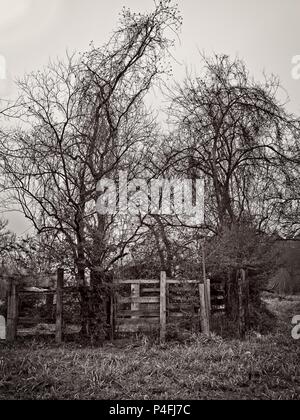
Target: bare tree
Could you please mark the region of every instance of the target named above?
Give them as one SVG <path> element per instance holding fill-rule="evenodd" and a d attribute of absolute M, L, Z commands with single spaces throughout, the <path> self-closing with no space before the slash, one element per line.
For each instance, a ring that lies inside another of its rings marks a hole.
<path fill-rule="evenodd" d="M 205 73 L 197 77 L 188 76 L 183 86 L 177 86 L 176 94 L 172 94 L 172 103 L 170 113 L 176 126 L 175 141 L 171 144 L 167 162 L 168 166 L 177 167 L 178 171 L 198 177 L 204 176 L 206 180 L 207 203 L 206 216 L 207 225 L 217 230 L 243 220 L 251 221 L 262 228 L 263 222 L 268 222 L 268 227 L 273 228 L 279 217 L 276 207 L 278 203 L 275 198 L 276 192 L 285 195 L 287 175 L 300 163 L 295 153 L 295 146 L 299 131 L 299 121 L 293 116 L 288 114 L 283 105 L 278 102 L 277 97 L 279 86 L 278 81 L 272 77 L 260 84 L 251 79 L 243 63 L 238 59 L 232 62 L 226 55 L 212 59 L 205 59 Z"/>
<path fill-rule="evenodd" d="M 278 102 L 279 83 L 273 76 L 261 84 L 251 79 L 243 63 L 239 59 L 231 62 L 226 55 L 211 59 L 204 58 L 205 72 L 197 77 L 188 76 L 184 83 L 169 91 L 170 99 L 170 119 L 173 129 L 162 144 L 159 158 L 154 160 L 152 167 L 154 176 L 175 177 L 204 178 L 206 186 L 205 197 L 205 223 L 201 225 L 189 225 L 188 221 L 175 217 L 157 217 L 149 227 L 155 236 L 161 264 L 174 272 L 175 246 L 189 244 L 190 253 L 194 254 L 194 264 L 199 266 L 201 255 L 196 249 L 200 239 L 207 238 L 207 264 L 213 275 L 222 276 L 228 287 L 228 307 L 234 316 L 237 295 L 236 270 L 243 268 L 255 273 L 251 295 L 255 304 L 259 304 L 259 299 L 255 300 L 260 286 L 274 268 L 273 238 L 270 234 L 277 231 L 286 232 L 299 222 L 299 198 L 296 193 L 299 173 L 299 154 L 297 147 L 299 135 L 299 120 L 287 112 L 284 105 Z"/>
<path fill-rule="evenodd" d="M 6 179 L 6 187 L 10 192 L 11 199 L 20 205 L 25 215 L 33 224 L 39 234 L 51 233 L 57 240 L 64 239 L 68 244 L 72 253 L 79 286 L 86 286 L 86 267 L 106 273 L 116 261 L 125 255 L 127 246 L 138 234 L 139 226 L 133 226 L 123 236 L 119 234 L 119 215 L 103 216 L 97 214 L 95 206 L 100 194 L 97 190 L 98 183 L 105 178 L 116 179 L 119 170 L 127 170 L 131 178 L 138 174 L 151 137 L 155 135 L 156 124 L 144 104 L 144 98 L 150 88 L 159 82 L 163 74 L 169 71 L 166 61 L 173 43 L 169 36 L 178 31 L 181 21 L 177 8 L 168 0 L 163 0 L 156 5 L 154 11 L 146 14 L 137 14 L 124 9 L 119 26 L 108 43 L 101 48 L 93 47 L 80 57 L 70 56 L 64 61 L 52 62 L 43 70 L 29 75 L 19 82 L 20 97 L 18 101 L 21 127 L 13 130 L 3 140 L 1 151 Z"/>

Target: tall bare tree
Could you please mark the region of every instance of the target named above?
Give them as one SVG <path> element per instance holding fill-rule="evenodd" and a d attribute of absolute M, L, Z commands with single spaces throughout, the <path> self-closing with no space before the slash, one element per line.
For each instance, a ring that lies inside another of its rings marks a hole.
<path fill-rule="evenodd" d="M 105 178 L 116 179 L 119 170 L 127 170 L 131 178 L 140 171 L 140 164 L 155 133 L 155 123 L 144 103 L 145 96 L 169 69 L 167 59 L 173 43 L 172 39 L 180 27 L 181 19 L 176 7 L 168 0 L 163 0 L 156 4 L 153 12 L 140 15 L 124 8 L 118 28 L 107 44 L 100 48 L 91 45 L 89 51 L 79 57 L 73 55 L 62 61 L 52 62 L 42 71 L 30 74 L 18 83 L 20 93 L 19 104 L 20 127 L 12 130 L 3 140 L 1 147 L 6 183 L 11 199 L 20 205 L 24 213 L 40 234 L 49 233 L 67 242 L 72 252 L 79 286 L 86 286 L 86 267 L 106 273 L 113 263 L 124 256 L 127 244 L 137 236 L 139 226 L 134 226 L 120 237 L 118 214 L 103 216 L 96 214 L 96 203 L 100 193 L 96 191 L 98 183 Z"/>

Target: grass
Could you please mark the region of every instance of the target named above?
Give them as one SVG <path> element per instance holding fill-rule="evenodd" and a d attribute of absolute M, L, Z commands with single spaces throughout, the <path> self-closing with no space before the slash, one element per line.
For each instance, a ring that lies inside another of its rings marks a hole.
<path fill-rule="evenodd" d="M 200 336 L 193 336 L 184 344 L 169 343 L 164 346 L 152 344 L 145 338 L 142 342 L 127 343 L 123 347 L 108 345 L 101 349 L 82 348 L 68 345 L 60 348 L 36 342 L 21 344 L 11 347 L 0 345 L 0 399 L 91 399 L 126 400 L 149 399 L 170 400 L 241 399 L 300 399 L 300 376 L 299 372 L 300 350 L 300 342 L 291 338 L 291 319 L 293 315 L 300 314 L 300 300 L 284 300 L 268 298 L 269 307 L 279 315 L 277 331 L 265 336 L 253 333 L 246 342 L 227 340 L 214 336 L 210 339 Z"/>

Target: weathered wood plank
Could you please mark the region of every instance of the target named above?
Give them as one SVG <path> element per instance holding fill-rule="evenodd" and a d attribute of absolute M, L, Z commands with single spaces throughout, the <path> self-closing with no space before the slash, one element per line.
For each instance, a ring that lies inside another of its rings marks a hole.
<path fill-rule="evenodd" d="M 200 305 L 200 313 L 201 327 L 202 333 L 206 335 L 210 335 L 210 330 L 208 318 L 208 314 L 206 305 L 207 305 L 205 297 L 205 285 L 203 284 L 199 284 Z"/>
<path fill-rule="evenodd" d="M 204 318 L 205 326 L 204 331 L 202 332 L 210 337 L 210 328 L 211 304 L 209 300 L 210 292 L 209 288 L 210 286 L 210 282 L 208 282 L 208 280 L 206 268 L 206 261 L 205 244 L 205 240 L 201 242 L 202 256 L 202 265 L 203 277 L 204 289 L 200 290 L 200 296 L 201 294 L 201 290 L 204 292 L 204 305 L 201 305 L 201 309 L 200 309 L 202 313 L 201 318 Z M 202 299 L 201 296 L 200 299 Z M 201 286 L 200 284 L 199 287 Z"/>
<path fill-rule="evenodd" d="M 56 330 L 55 339 L 57 344 L 61 344 L 62 342 L 62 338 L 63 316 L 63 292 L 64 274 L 64 270 L 62 269 L 58 269 L 57 276 L 57 283 L 56 304 Z"/>
<path fill-rule="evenodd" d="M 155 311 L 145 311 L 141 310 L 139 311 L 135 311 L 134 313 L 130 310 L 121 310 L 119 311 L 118 312 L 118 318 L 131 317 L 134 315 L 144 318 L 159 317 L 159 310 Z"/>
<path fill-rule="evenodd" d="M 130 280 L 124 279 L 126 280 L 115 280 L 115 284 L 120 285 L 137 284 L 135 285 L 155 284 L 159 284 L 159 280 L 157 279 L 138 279 Z"/>
<path fill-rule="evenodd" d="M 119 333 L 136 333 L 143 332 L 148 333 L 146 332 L 151 332 L 154 330 L 158 330 L 159 328 L 159 323 L 155 324 L 134 325 L 128 326 L 130 325 L 124 325 L 116 326 L 116 332 Z"/>
<path fill-rule="evenodd" d="M 210 313 L 212 308 L 211 295 L 211 280 L 209 279 L 207 279 L 207 291 L 208 307 Z"/>
<path fill-rule="evenodd" d="M 124 325 L 128 326 L 137 325 L 141 325 L 141 326 L 149 324 L 159 324 L 159 317 L 155 317 L 157 318 L 148 318 L 147 320 L 135 319 L 123 319 L 117 318 L 116 320 L 116 324 L 117 326 Z"/>
<path fill-rule="evenodd" d="M 141 292 L 141 294 L 150 293 L 160 293 L 160 288 L 143 288 Z"/>
<path fill-rule="evenodd" d="M 166 339 L 166 333 L 167 313 L 167 280 L 166 273 L 162 271 L 161 275 L 160 288 L 160 343 L 164 343 Z"/>
<path fill-rule="evenodd" d="M 197 280 L 193 280 L 177 279 L 179 280 L 173 279 L 167 279 L 167 284 L 176 285 L 183 285 L 187 284 L 188 285 L 197 284 L 201 283 Z"/>
<path fill-rule="evenodd" d="M 159 297 L 141 297 L 137 298 L 129 297 L 125 298 L 123 297 L 118 299 L 118 304 L 134 304 L 132 303 L 141 304 L 156 304 L 160 302 Z"/>
<path fill-rule="evenodd" d="M 114 335 L 115 333 L 115 300 L 113 295 L 111 295 L 110 298 L 110 340 L 113 341 L 115 337 Z"/>
<path fill-rule="evenodd" d="M 7 300 L 8 304 L 7 311 L 7 341 L 10 342 L 14 342 L 16 338 L 17 332 L 17 321 L 18 311 L 17 304 L 18 306 L 17 291 L 16 284 L 14 279 L 9 279 L 8 293 Z"/>
<path fill-rule="evenodd" d="M 116 279 L 115 284 L 119 285 L 134 284 L 144 285 L 151 284 L 159 284 L 161 280 L 155 279 L 123 279 L 125 280 L 120 279 L 122 280 L 117 280 Z M 167 284 L 171 284 L 175 285 L 182 284 L 196 284 L 200 283 L 199 280 L 195 280 L 177 279 L 168 279 L 166 280 Z"/>

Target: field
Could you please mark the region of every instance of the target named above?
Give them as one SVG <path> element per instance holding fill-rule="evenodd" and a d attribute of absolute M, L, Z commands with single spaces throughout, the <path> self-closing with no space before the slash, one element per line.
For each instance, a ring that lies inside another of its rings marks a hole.
<path fill-rule="evenodd" d="M 123 400 L 172 399 L 202 400 L 209 399 L 300 399 L 300 341 L 293 340 L 291 336 L 291 320 L 294 315 L 300 314 L 300 298 L 272 298 L 267 299 L 270 309 L 279 316 L 275 331 L 265 336 L 253 333 L 246 342 L 227 340 L 214 336 L 210 339 L 200 336 L 191 336 L 186 343 L 171 342 L 163 346 L 155 345 L 145 338 L 129 343 L 118 343 L 99 349 L 68 345 L 59 348 L 39 342 L 20 343 L 12 347 L 0 343 L 0 399 L 119 399 Z"/>

